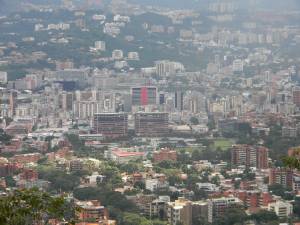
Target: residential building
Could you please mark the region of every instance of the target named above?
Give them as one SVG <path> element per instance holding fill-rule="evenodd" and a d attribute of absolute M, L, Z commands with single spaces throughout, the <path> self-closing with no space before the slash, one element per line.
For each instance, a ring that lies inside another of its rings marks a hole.
<path fill-rule="evenodd" d="M 198 218 L 207 219 L 208 211 L 208 206 L 207 202 L 193 202 L 184 198 L 177 198 L 179 199 L 174 202 L 168 202 L 167 205 L 167 215 L 168 221 L 171 225 L 175 225 L 179 222 L 180 222 L 185 225 L 193 225 L 193 219 Z"/>
<path fill-rule="evenodd" d="M 165 177 L 159 177 L 161 178 L 150 179 L 146 179 L 145 184 L 146 189 L 152 191 L 152 192 L 157 191 L 167 191 L 169 187 L 169 183 L 167 182 Z"/>
<path fill-rule="evenodd" d="M 123 59 L 124 55 L 122 50 L 114 50 L 112 53 L 112 58 L 115 60 L 119 60 Z"/>
<path fill-rule="evenodd" d="M 106 51 L 106 43 L 103 41 L 96 41 L 95 44 L 95 49 L 101 51 Z"/>
<path fill-rule="evenodd" d="M 79 221 L 86 222 L 94 221 L 96 222 L 100 222 L 100 224 L 115 224 L 115 222 L 113 223 L 103 223 L 103 221 L 105 221 L 109 220 L 109 217 L 108 210 L 103 206 L 101 204 L 98 200 L 93 200 L 89 201 L 77 201 L 76 200 L 75 205 L 78 210 L 76 210 L 76 217 L 77 217 Z"/>
<path fill-rule="evenodd" d="M 159 196 L 159 198 L 152 201 L 151 205 L 150 206 L 150 218 L 157 217 L 161 219 L 167 218 L 167 205 L 169 201 L 170 203 L 170 197 L 168 196 Z"/>
<path fill-rule="evenodd" d="M 293 184 L 293 171 L 289 169 L 285 168 L 271 168 L 269 172 L 269 185 L 280 184 L 284 186 L 284 187 L 288 187 L 292 188 Z"/>
<path fill-rule="evenodd" d="M 215 219 L 219 218 L 225 214 L 227 209 L 239 207 L 241 206 L 241 202 L 238 198 L 230 197 L 226 198 L 224 197 L 222 198 L 212 199 L 208 201 L 208 222 L 212 223 Z"/>
<path fill-rule="evenodd" d="M 71 160 L 70 163 L 70 171 L 72 172 L 81 171 L 83 168 L 83 162 L 79 159 L 73 159 L 75 160 Z"/>
<path fill-rule="evenodd" d="M 235 145 L 232 147 L 231 154 L 231 159 L 232 165 L 237 166 L 256 167 L 254 168 L 261 169 L 267 169 L 268 167 L 268 149 L 264 147 L 259 146 L 241 145 Z"/>
<path fill-rule="evenodd" d="M 0 71 L 0 84 L 3 83 L 1 84 L 6 84 L 8 80 L 7 72 L 4 72 Z"/>
<path fill-rule="evenodd" d="M 276 214 L 279 218 L 288 218 L 293 212 L 293 205 L 290 203 L 286 201 L 283 201 L 279 200 L 273 203 L 270 203 L 268 206 L 268 210 L 271 211 L 275 212 Z"/>

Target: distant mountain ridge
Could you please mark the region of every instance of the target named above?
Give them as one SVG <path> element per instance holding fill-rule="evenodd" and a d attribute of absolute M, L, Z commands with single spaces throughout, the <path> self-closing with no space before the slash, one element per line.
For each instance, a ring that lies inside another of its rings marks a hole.
<path fill-rule="evenodd" d="M 7 14 L 16 11 L 22 10 L 22 4 L 26 4 L 27 3 L 39 5 L 48 4 L 52 5 L 50 4 L 56 5 L 62 2 L 60 1 L 62 0 L 20 0 L 0 0 L 0 15 Z"/>
<path fill-rule="evenodd" d="M 266 10 L 270 9 L 281 10 L 299 10 L 300 8 L 300 1 L 298 0 L 252 0 L 254 1 L 246 0 L 128 0 L 128 2 L 130 2 L 142 5 L 149 5 L 165 7 L 174 8 L 184 8 L 199 9 L 204 7 L 208 7 L 209 3 L 216 2 L 235 2 L 242 8 L 249 8 L 250 6 L 254 6 L 260 9 Z"/>

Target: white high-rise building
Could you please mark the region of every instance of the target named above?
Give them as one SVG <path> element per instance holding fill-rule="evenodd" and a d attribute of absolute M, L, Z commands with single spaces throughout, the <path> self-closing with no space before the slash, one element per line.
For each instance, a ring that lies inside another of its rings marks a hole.
<path fill-rule="evenodd" d="M 8 79 L 7 72 L 4 72 L 0 71 L 0 83 L 7 83 Z"/>
<path fill-rule="evenodd" d="M 184 71 L 185 69 L 182 63 L 169 61 L 170 60 L 163 60 L 161 61 L 157 61 L 156 64 L 156 73 L 160 76 L 169 76 L 174 74 L 179 71 Z"/>
<path fill-rule="evenodd" d="M 119 60 L 123 59 L 124 55 L 122 50 L 114 50 L 112 53 L 112 58 L 115 60 Z"/>
<path fill-rule="evenodd" d="M 242 60 L 240 59 L 235 60 L 233 61 L 233 65 L 232 68 L 233 72 L 243 72 L 244 68 L 244 64 Z"/>
<path fill-rule="evenodd" d="M 106 43 L 103 41 L 96 41 L 95 44 L 95 49 L 101 51 L 106 51 Z"/>

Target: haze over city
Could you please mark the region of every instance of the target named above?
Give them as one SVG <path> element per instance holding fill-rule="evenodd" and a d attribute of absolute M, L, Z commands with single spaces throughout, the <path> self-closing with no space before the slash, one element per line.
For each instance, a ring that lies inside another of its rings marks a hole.
<path fill-rule="evenodd" d="M 300 0 L 60 0 L 0 0 L 0 225 L 238 225 L 300 225 Z"/>

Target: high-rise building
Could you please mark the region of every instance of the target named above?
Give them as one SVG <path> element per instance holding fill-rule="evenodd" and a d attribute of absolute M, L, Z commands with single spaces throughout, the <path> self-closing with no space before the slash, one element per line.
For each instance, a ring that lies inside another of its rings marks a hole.
<path fill-rule="evenodd" d="M 241 206 L 242 204 L 242 202 L 237 198 L 219 198 L 217 199 L 212 199 L 208 201 L 208 222 L 211 223 L 222 216 L 223 216 L 226 211 L 227 210 L 231 208 L 237 208 Z"/>
<path fill-rule="evenodd" d="M 292 188 L 293 186 L 293 172 L 291 169 L 283 168 L 271 168 L 269 172 L 269 185 L 280 184 L 285 187 L 289 187 Z"/>
<path fill-rule="evenodd" d="M 135 87 L 131 89 L 132 97 L 132 105 L 137 106 L 153 105 L 157 104 L 157 88 L 155 87 Z"/>
<path fill-rule="evenodd" d="M 73 99 L 74 101 L 73 93 L 69 92 L 65 92 L 63 93 L 62 94 L 62 108 L 64 111 L 68 111 L 72 110 L 73 106 Z"/>
<path fill-rule="evenodd" d="M 95 44 L 95 49 L 101 51 L 106 51 L 106 43 L 103 41 L 96 41 Z"/>
<path fill-rule="evenodd" d="M 6 84 L 8 80 L 7 78 L 8 76 L 7 77 L 7 72 L 4 72 L 0 71 L 0 83 L 2 83 Z"/>
<path fill-rule="evenodd" d="M 175 109 L 177 109 L 179 111 L 183 111 L 183 99 L 184 95 L 183 92 L 178 91 L 176 92 L 175 93 Z"/>
<path fill-rule="evenodd" d="M 161 105 L 165 104 L 166 100 L 166 98 L 165 93 L 161 93 L 163 92 L 159 93 L 159 104 Z"/>
<path fill-rule="evenodd" d="M 174 74 L 179 71 L 184 71 L 185 69 L 183 65 L 184 64 L 178 63 L 180 62 L 175 62 L 167 60 L 163 60 L 161 61 L 157 61 L 156 64 L 156 74 L 160 76 L 161 77 L 169 76 Z"/>
<path fill-rule="evenodd" d="M 233 166 L 238 166 L 255 167 L 258 169 L 264 169 L 268 168 L 268 149 L 264 147 L 257 146 L 243 145 L 235 145 L 232 147 L 231 154 L 231 161 Z"/>
<path fill-rule="evenodd" d="M 256 166 L 259 169 L 265 169 L 269 168 L 268 157 L 269 159 L 269 149 L 261 146 L 259 147 L 257 147 L 256 152 L 257 153 L 256 158 L 257 159 Z"/>
<path fill-rule="evenodd" d="M 297 89 L 293 90 L 293 103 L 298 107 L 300 107 L 300 89 Z"/>
<path fill-rule="evenodd" d="M 238 59 L 237 59 L 233 61 L 233 65 L 232 68 L 233 72 L 243 72 L 244 68 L 244 64 L 242 60 Z"/>
<path fill-rule="evenodd" d="M 98 113 L 94 115 L 93 126 L 93 131 L 96 133 L 102 134 L 104 137 L 109 138 L 116 138 L 124 136 L 127 136 L 128 128 L 128 115 L 124 113 Z"/>
<path fill-rule="evenodd" d="M 97 113 L 101 112 L 102 106 L 98 101 L 75 101 L 73 105 L 73 114 L 76 118 L 83 119 L 91 119 Z"/>
<path fill-rule="evenodd" d="M 169 130 L 168 129 L 169 118 L 168 117 L 168 113 L 162 113 L 159 112 L 155 113 L 136 113 L 135 116 L 135 129 L 136 135 L 141 136 L 162 136 L 168 134 Z"/>
<path fill-rule="evenodd" d="M 11 91 L 9 101 L 10 108 L 9 106 L 10 110 L 10 116 L 14 116 L 15 115 L 15 111 L 17 103 L 17 92 L 13 91 Z"/>

